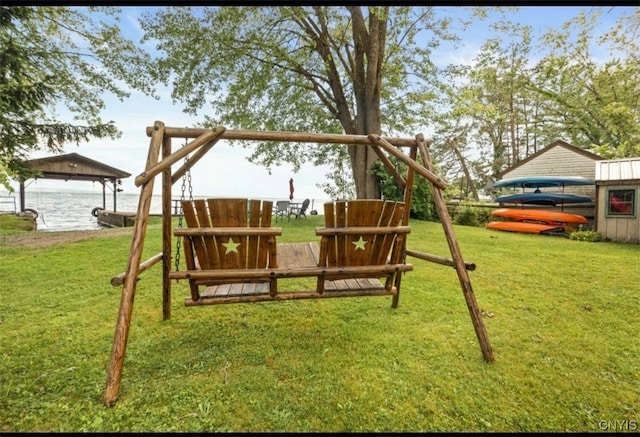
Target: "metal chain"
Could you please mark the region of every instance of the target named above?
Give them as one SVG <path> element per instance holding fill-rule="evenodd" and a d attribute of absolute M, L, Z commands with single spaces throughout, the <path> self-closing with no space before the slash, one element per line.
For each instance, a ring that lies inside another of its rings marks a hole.
<path fill-rule="evenodd" d="M 189 196 L 189 200 L 192 201 L 193 199 L 193 195 L 192 178 L 191 174 L 190 167 L 188 166 L 186 171 L 188 184 Z M 188 157 L 189 156 L 185 157 L 185 164 L 188 164 Z"/>
<path fill-rule="evenodd" d="M 180 211 L 178 217 L 178 228 L 183 228 L 183 219 L 184 215 L 182 207 L 182 203 L 185 199 L 186 184 L 188 181 L 189 191 L 189 201 L 193 200 L 192 185 L 191 174 L 189 164 L 189 158 L 187 154 L 184 159 L 184 165 L 186 169 L 185 173 L 182 177 L 181 193 L 180 202 Z M 179 270 L 180 261 L 181 245 L 182 239 L 178 237 L 176 243 L 175 270 Z M 189 139 L 185 138 L 185 143 L 182 147 L 186 146 L 188 140 Z"/>

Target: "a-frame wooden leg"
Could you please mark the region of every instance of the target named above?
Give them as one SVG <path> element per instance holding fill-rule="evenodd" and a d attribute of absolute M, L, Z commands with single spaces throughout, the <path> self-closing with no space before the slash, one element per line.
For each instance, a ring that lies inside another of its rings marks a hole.
<path fill-rule="evenodd" d="M 153 193 L 153 178 L 142 186 L 137 212 L 137 217 L 134 227 L 133 235 L 122 293 L 120 306 L 113 343 L 111 358 L 103 401 L 108 406 L 112 406 L 118 399 L 126 348 L 130 327 L 137 281 L 140 270 L 140 264 Z M 156 122 L 154 126 L 155 130 L 152 136 L 147 162 L 147 169 L 157 162 L 164 134 L 164 123 Z"/>
<path fill-rule="evenodd" d="M 431 184 L 432 191 L 434 202 L 438 212 L 450 250 L 465 299 L 480 346 L 485 360 L 489 362 L 494 361 L 494 356 L 486 331 L 481 314 L 478 307 L 467 270 L 460 250 L 442 192 L 437 186 Z M 419 149 L 425 166 L 429 171 L 433 171 L 427 147 L 423 137 L 419 136 L 417 139 Z"/>

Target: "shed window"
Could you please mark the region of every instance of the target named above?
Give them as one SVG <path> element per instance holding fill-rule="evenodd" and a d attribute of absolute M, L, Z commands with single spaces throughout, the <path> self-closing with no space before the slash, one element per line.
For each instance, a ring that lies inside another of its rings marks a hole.
<path fill-rule="evenodd" d="M 635 216 L 636 206 L 636 189 L 609 189 L 607 193 L 607 216 Z"/>

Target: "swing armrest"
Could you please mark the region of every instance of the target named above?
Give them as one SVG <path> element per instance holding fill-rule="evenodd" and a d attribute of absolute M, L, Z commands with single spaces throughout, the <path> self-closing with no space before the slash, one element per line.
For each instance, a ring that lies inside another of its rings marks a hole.
<path fill-rule="evenodd" d="M 368 226 L 359 226 L 355 227 L 320 227 L 316 228 L 316 235 L 321 236 L 326 235 L 330 236 L 339 235 L 355 235 L 374 234 L 378 235 L 399 234 L 408 234 L 411 230 L 410 226 L 390 226 L 386 227 Z"/>
<path fill-rule="evenodd" d="M 235 236 L 239 235 L 254 236 L 278 236 L 282 235 L 282 229 L 280 228 L 240 227 L 204 227 L 200 228 L 179 228 L 174 230 L 174 236 Z"/>

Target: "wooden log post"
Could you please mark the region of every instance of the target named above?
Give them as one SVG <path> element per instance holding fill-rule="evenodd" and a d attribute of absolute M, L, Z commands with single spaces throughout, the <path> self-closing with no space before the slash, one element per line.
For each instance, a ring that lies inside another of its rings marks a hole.
<path fill-rule="evenodd" d="M 390 173 L 398 185 L 405 187 L 407 182 L 397 170 L 389 158 L 384 154 L 379 146 L 373 145 L 372 144 L 372 148 L 378 157 L 385 167 Z"/>
<path fill-rule="evenodd" d="M 163 320 L 169 320 L 171 316 L 171 282 L 168 277 L 171 269 L 172 240 L 171 235 L 172 230 L 171 193 L 173 183 L 172 176 L 172 168 L 169 166 L 162 170 L 162 229 L 163 237 L 162 241 L 163 259 L 162 288 L 162 306 Z M 166 160 L 171 155 L 172 149 L 172 138 L 163 135 L 162 150 L 162 161 Z"/>
<path fill-rule="evenodd" d="M 409 226 L 409 219 L 413 194 L 413 189 L 415 177 L 415 169 L 407 165 L 407 171 L 405 183 L 402 185 L 404 190 L 403 199 L 405 206 L 401 224 L 404 226 Z M 392 308 L 397 308 L 399 302 L 402 278 L 401 273 L 395 276 L 395 286 L 397 291 L 392 298 Z M 417 154 L 417 143 L 409 151 L 409 156 L 412 161 L 415 161 Z M 402 258 L 402 262 L 406 262 L 406 254 L 407 238 L 404 238 L 402 242 L 402 249 L 403 253 Z"/>
<path fill-rule="evenodd" d="M 110 364 L 107 377 L 106 386 L 103 402 L 108 406 L 114 405 L 118 398 L 132 313 L 137 280 L 140 269 L 140 261 L 144 244 L 144 239 L 148 222 L 153 190 L 153 178 L 142 186 L 138 205 L 137 214 L 128 260 L 125 279 L 122 292 L 120 307 L 114 338 Z M 151 168 L 157 163 L 164 134 L 164 123 L 157 120 L 154 124 L 154 132 L 151 138 L 146 167 Z"/>
<path fill-rule="evenodd" d="M 413 250 L 407 249 L 406 251 L 406 255 L 442 265 L 453 267 L 455 268 L 455 263 L 453 260 L 435 255 Z M 465 262 L 465 268 L 471 271 L 475 270 L 476 266 L 474 263 L 469 263 Z"/>
<path fill-rule="evenodd" d="M 368 136 L 364 135 L 335 134 L 319 133 L 290 132 L 284 131 L 258 131 L 225 129 L 220 135 L 220 139 L 235 140 L 262 141 L 297 142 L 328 144 L 340 144 L 345 145 L 349 144 L 367 146 L 372 144 Z M 165 136 L 175 138 L 196 138 L 211 130 L 203 128 L 185 128 L 165 127 Z M 415 147 L 415 138 L 383 137 L 387 142 L 397 147 Z M 154 127 L 146 127 L 147 136 L 151 136 Z"/>
<path fill-rule="evenodd" d="M 442 180 L 431 170 L 421 165 L 416 161 L 411 159 L 403 153 L 395 148 L 394 145 L 381 136 L 374 134 L 369 134 L 369 138 L 371 142 L 379 146 L 413 169 L 424 177 L 435 186 L 441 189 L 446 189 L 446 186 Z"/>
<path fill-rule="evenodd" d="M 141 263 L 139 269 L 139 274 L 147 270 L 158 262 L 163 259 L 163 253 L 161 252 Z M 113 277 L 111 280 L 111 285 L 115 287 L 116 286 L 120 286 L 124 283 L 126 276 L 126 272 L 125 272 Z"/>
<path fill-rule="evenodd" d="M 171 177 L 171 181 L 172 185 L 182 178 L 186 172 L 196 164 L 201 158 L 205 156 L 212 147 L 221 139 L 217 137 L 205 144 L 196 151 L 193 155 L 189 157 L 188 162 L 183 164 Z M 166 139 L 170 140 L 170 137 L 166 137 Z"/>
<path fill-rule="evenodd" d="M 475 297 L 470 280 L 455 234 L 442 192 L 433 184 L 432 189 L 433 197 L 448 244 L 452 255 L 453 261 L 472 321 L 484 358 L 488 362 L 494 362 L 493 352 L 486 331 Z M 418 146 L 424 164 L 430 172 L 433 172 L 433 168 L 424 138 L 421 134 L 417 138 Z"/>

